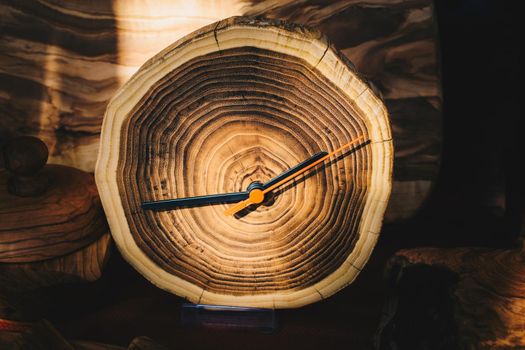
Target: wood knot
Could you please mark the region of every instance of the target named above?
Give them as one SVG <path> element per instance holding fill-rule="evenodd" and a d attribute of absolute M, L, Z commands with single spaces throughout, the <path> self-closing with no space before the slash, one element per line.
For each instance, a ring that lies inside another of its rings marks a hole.
<path fill-rule="evenodd" d="M 44 142 L 37 138 L 32 136 L 20 136 L 11 140 L 4 146 L 3 153 L 5 163 L 5 167 L 11 175 L 8 180 L 7 189 L 11 194 L 23 197 L 28 197 L 37 196 L 43 193 L 48 188 L 49 180 L 47 176 L 41 171 L 47 163 L 48 157 L 48 149 Z"/>

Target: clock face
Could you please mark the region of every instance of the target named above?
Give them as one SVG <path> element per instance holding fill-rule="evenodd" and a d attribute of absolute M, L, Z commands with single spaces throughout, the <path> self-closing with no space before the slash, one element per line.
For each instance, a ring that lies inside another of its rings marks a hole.
<path fill-rule="evenodd" d="M 277 23 L 255 23 L 236 18 L 206 27 L 173 45 L 148 62 L 117 95 L 108 108 L 103 130 L 97 173 L 97 182 L 115 241 L 127 260 L 154 283 L 194 302 L 272 307 L 297 307 L 327 297 L 353 280 L 367 259 L 375 242 L 390 189 L 391 143 L 386 114 L 381 102 L 347 65 L 313 31 L 298 31 Z M 246 196 L 256 183 L 262 186 L 283 173 L 320 152 L 331 152 L 357 138 L 370 142 L 357 149 L 346 148 L 266 193 L 260 202 L 228 215 L 224 214 L 237 202 L 182 206 L 153 210 L 143 208 L 142 203 L 199 196 L 243 192 Z"/>

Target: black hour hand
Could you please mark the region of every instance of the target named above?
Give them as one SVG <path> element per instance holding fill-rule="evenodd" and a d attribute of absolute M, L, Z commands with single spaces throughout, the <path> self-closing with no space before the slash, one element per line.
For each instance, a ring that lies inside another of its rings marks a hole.
<path fill-rule="evenodd" d="M 216 204 L 225 203 L 235 203 L 247 199 L 249 195 L 248 192 L 237 192 L 231 193 L 209 195 L 173 199 L 154 201 L 148 201 L 142 202 L 142 208 L 148 210 L 162 210 L 175 208 Z"/>

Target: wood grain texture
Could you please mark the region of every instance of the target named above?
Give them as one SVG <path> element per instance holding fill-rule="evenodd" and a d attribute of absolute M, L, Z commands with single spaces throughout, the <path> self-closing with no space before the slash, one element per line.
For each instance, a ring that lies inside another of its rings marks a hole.
<path fill-rule="evenodd" d="M 5 169 L 0 171 L 0 293 L 15 294 L 61 283 L 94 281 L 99 278 L 109 255 L 111 243 L 110 237 L 93 176 L 80 170 L 60 165 L 46 165 L 48 154 L 47 146 L 39 139 L 31 136 L 14 137 L 3 143 L 0 152 L 4 157 Z"/>
<path fill-rule="evenodd" d="M 40 261 L 71 253 L 93 242 L 107 232 L 107 224 L 103 213 L 95 183 L 92 175 L 76 169 L 59 165 L 47 165 L 41 172 L 49 179 L 50 183 L 46 191 L 41 195 L 34 197 L 20 197 L 7 192 L 7 181 L 8 175 L 6 171 L 0 171 L 0 263 L 16 263 Z"/>
<path fill-rule="evenodd" d="M 409 218 L 421 207 L 431 190 L 439 170 L 441 151 L 442 110 L 440 80 L 435 27 L 431 0 L 401 1 L 380 0 L 368 1 L 345 0 L 339 1 L 309 1 L 299 2 L 291 0 L 275 1 L 270 0 L 260 1 L 254 0 L 246 10 L 245 15 L 260 15 L 312 26 L 325 34 L 334 45 L 353 62 L 360 74 L 373 83 L 382 96 L 389 111 L 395 145 L 394 179 L 390 203 L 385 216 L 386 222 L 393 222 Z"/>
<path fill-rule="evenodd" d="M 0 125 L 13 132 L 38 135 L 49 145 L 51 162 L 73 166 L 90 172 L 94 169 L 103 114 L 108 101 L 118 88 L 150 57 L 179 38 L 202 26 L 233 15 L 263 15 L 270 18 L 279 18 L 317 28 L 372 81 L 381 93 L 389 110 L 396 144 L 394 180 L 391 201 L 386 216 L 386 221 L 395 221 L 412 216 L 424 201 L 432 186 L 439 166 L 441 133 L 441 102 L 432 0 L 361 1 L 351 0 L 319 1 L 265 1 L 223 0 L 175 1 L 159 0 L 154 2 L 118 0 L 114 1 L 0 0 L 0 120 Z"/>
<path fill-rule="evenodd" d="M 94 282 L 100 278 L 111 253 L 112 241 L 110 233 L 106 232 L 94 242 L 71 253 L 61 256 L 44 260 L 25 263 L 0 263 L 0 293 L 7 293 L 7 294 L 33 290 L 44 287 L 68 283 L 87 282 Z"/>
<path fill-rule="evenodd" d="M 119 87 L 150 57 L 180 37 L 204 25 L 234 14 L 239 14 L 237 1 L 232 2 L 217 0 L 180 1 L 162 0 L 153 2 L 139 1 L 115 1 L 13 0 L 1 0 L 0 5 L 0 114 L 0 125 L 22 134 L 34 134 L 46 142 L 50 149 L 50 162 L 62 164 L 93 172 L 96 160 L 100 129 L 107 102 Z"/>
<path fill-rule="evenodd" d="M 399 251 L 391 260 L 388 274 L 392 280 L 402 281 L 395 286 L 398 293 L 404 293 L 403 277 L 415 270 L 425 268 L 430 279 L 447 272 L 454 276 L 451 287 L 444 291 L 450 299 L 442 308 L 432 311 L 435 315 L 433 319 L 444 319 L 450 330 L 441 334 L 442 330 L 437 326 L 435 330 L 418 334 L 415 338 L 421 345 L 425 342 L 432 343 L 436 336 L 441 339 L 450 338 L 457 344 L 457 348 L 490 349 L 521 349 L 525 347 L 525 278 L 525 251 L 522 241 L 516 249 L 463 248 L 442 249 L 438 248 L 419 248 Z M 407 314 L 408 310 L 402 308 L 403 303 L 395 303 L 399 306 L 389 310 L 384 314 L 392 320 L 396 320 L 396 315 Z M 401 331 L 411 327 L 408 323 L 397 321 L 395 328 Z M 443 309 L 450 309 L 452 312 L 450 316 L 445 317 Z M 385 343 L 394 343 L 391 339 L 385 338 Z M 436 300 L 442 295 L 432 297 Z"/>
<path fill-rule="evenodd" d="M 173 44 L 147 62 L 110 102 L 106 113 L 96 171 L 96 179 L 112 233 L 124 257 L 154 284 L 195 302 L 282 308 L 300 306 L 329 296 L 353 281 L 367 260 L 379 233 L 391 186 L 392 142 L 386 109 L 381 101 L 319 32 L 301 26 L 237 16 L 205 27 Z M 243 216 L 225 217 L 225 205 L 181 209 L 161 212 L 144 211 L 139 205 L 144 201 L 244 190 L 252 181 L 266 181 L 321 150 L 333 150 L 362 134 L 372 143 L 349 156 L 339 158 L 278 191 L 270 201 Z"/>

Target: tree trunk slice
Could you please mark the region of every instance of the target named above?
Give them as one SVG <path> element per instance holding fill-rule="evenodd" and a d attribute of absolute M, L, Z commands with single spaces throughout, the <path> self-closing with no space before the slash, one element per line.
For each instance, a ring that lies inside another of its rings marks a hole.
<path fill-rule="evenodd" d="M 388 117 L 384 105 L 354 71 L 352 65 L 332 47 L 320 33 L 301 26 L 271 21 L 237 17 L 206 26 L 173 44 L 148 61 L 114 97 L 108 107 L 102 132 L 96 179 L 113 236 L 124 257 L 155 285 L 195 302 L 282 308 L 300 306 L 326 298 L 353 281 L 367 260 L 379 234 L 390 190 L 393 152 Z M 277 191 L 271 201 L 242 217 L 224 217 L 225 205 L 221 205 L 156 212 L 143 210 L 140 206 L 143 201 L 165 199 L 244 190 L 253 180 L 266 181 L 321 150 L 331 151 L 361 135 L 372 143 L 351 155 L 331 162 Z"/>
<path fill-rule="evenodd" d="M 200 0 L 187 7 L 187 1 L 174 0 L 138 1 L 72 1 L 56 0 L 37 2 L 30 0 L 0 1 L 0 9 L 4 15 L 0 24 L 0 129 L 4 127 L 15 133 L 30 133 L 43 139 L 50 148 L 50 162 L 68 165 L 90 172 L 94 170 L 103 115 L 108 101 L 146 60 L 174 41 L 202 26 L 233 15 L 264 16 L 306 25 L 319 29 L 379 89 L 389 110 L 394 138 L 396 142 L 393 189 L 385 220 L 391 222 L 411 217 L 420 207 L 431 190 L 439 169 L 441 144 L 441 95 L 435 24 L 431 0 L 407 1 L 366 1 L 336 0 L 323 2 L 310 0 L 300 2 L 289 0 L 274 1 Z"/>
<path fill-rule="evenodd" d="M 460 248 L 443 249 L 437 248 L 420 248 L 399 251 L 391 260 L 387 272 L 390 281 L 397 281 L 393 286 L 394 293 L 389 302 L 393 307 L 385 310 L 385 319 L 380 333 L 381 343 L 388 349 L 387 344 L 397 344 L 397 348 L 409 348 L 409 344 L 401 344 L 402 339 L 410 337 L 413 345 L 432 344 L 431 348 L 440 349 L 460 348 L 465 349 L 524 349 L 525 343 L 525 254 L 523 244 L 513 249 Z M 418 271 L 425 274 L 429 280 L 447 279 L 450 285 L 439 291 L 422 289 L 422 278 L 412 286 L 409 280 L 414 280 Z M 413 297 L 406 294 L 411 288 L 419 288 L 418 297 L 426 301 L 422 308 L 403 303 L 403 298 L 414 301 Z M 414 323 L 426 324 L 425 322 L 437 323 L 425 327 L 426 331 L 414 333 Z M 439 299 L 443 300 L 441 306 L 436 308 L 429 306 Z M 448 339 L 446 346 L 438 346 L 436 340 Z M 412 315 L 409 320 L 406 315 Z"/>
<path fill-rule="evenodd" d="M 74 168 L 57 165 L 48 165 L 40 172 L 48 178 L 50 183 L 46 191 L 42 194 L 35 197 L 20 197 L 7 192 L 7 185 L 8 173 L 0 170 L 0 263 L 23 263 L 40 261 L 53 258 L 71 253 L 90 244 L 98 239 L 109 230 L 103 213 L 94 179 L 92 175 Z"/>

